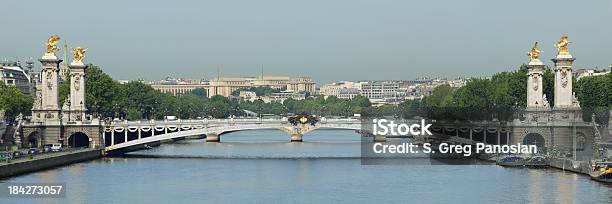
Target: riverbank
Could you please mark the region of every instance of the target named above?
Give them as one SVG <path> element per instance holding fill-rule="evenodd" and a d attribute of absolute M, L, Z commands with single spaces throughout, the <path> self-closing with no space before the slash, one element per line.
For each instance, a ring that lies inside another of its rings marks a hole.
<path fill-rule="evenodd" d="M 564 158 L 551 158 L 549 162 L 549 166 L 555 168 L 563 170 L 571 171 L 577 173 L 588 175 L 589 175 L 591 168 L 590 163 L 587 161 L 575 161 L 570 159 Z"/>
<path fill-rule="evenodd" d="M 589 175 L 591 168 L 590 163 L 587 161 L 576 161 L 566 158 L 550 158 L 549 161 L 548 167 L 565 171 L 569 171 L 580 174 Z M 478 158 L 485 161 L 494 162 L 498 159 L 498 157 L 491 155 L 481 154 Z"/>
<path fill-rule="evenodd" d="M 7 163 L 5 162 L 0 164 L 0 179 L 32 172 L 43 170 L 75 163 L 99 158 L 103 157 L 103 153 L 101 149 L 82 149 L 84 150 L 79 150 L 67 152 L 63 152 L 55 154 L 49 155 L 44 155 L 31 159 L 19 160 L 11 161 L 11 163 Z"/>

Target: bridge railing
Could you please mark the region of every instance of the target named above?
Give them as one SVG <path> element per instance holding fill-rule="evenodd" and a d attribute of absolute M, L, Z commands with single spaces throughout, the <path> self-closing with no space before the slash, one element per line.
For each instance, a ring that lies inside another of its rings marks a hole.
<path fill-rule="evenodd" d="M 250 118 L 240 118 L 238 119 L 189 119 L 167 120 L 155 120 L 121 121 L 114 121 L 110 122 L 109 126 L 149 126 L 172 125 L 182 125 L 205 124 L 247 124 L 270 123 L 284 123 L 288 121 L 286 119 L 264 118 L 266 119 Z M 322 123 L 358 123 L 361 121 L 357 119 L 346 118 L 348 119 L 326 119 L 320 122 Z"/>

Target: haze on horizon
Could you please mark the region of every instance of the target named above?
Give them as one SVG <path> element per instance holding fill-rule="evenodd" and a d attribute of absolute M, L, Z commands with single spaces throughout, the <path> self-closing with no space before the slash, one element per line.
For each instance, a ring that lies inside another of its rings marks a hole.
<path fill-rule="evenodd" d="M 537 1 L 522 0 L 508 1 L 469 0 L 455 1 L 445 0 L 421 1 L 379 0 L 289 1 L 285 0 L 175 1 L 146 1 L 142 0 L 124 1 L 4 1 L 0 23 L 2 27 L 0 57 L 25 60 L 30 57 L 37 59 L 43 54 L 45 40 L 52 34 L 59 34 L 71 47 L 80 46 L 89 48 L 84 62 L 98 64 L 115 79 L 159 79 L 167 76 L 197 78 L 211 78 L 216 76 L 219 67 L 223 76 L 258 76 L 263 63 L 265 75 L 311 75 L 317 83 L 341 80 L 412 79 L 419 76 L 487 76 L 500 71 L 513 70 L 528 60 L 526 55 L 534 41 L 539 41 L 543 61 L 549 65 L 556 52 L 553 45 L 563 33 L 569 35 L 571 42 L 570 51 L 576 59 L 574 68 L 607 68 L 612 62 L 612 0 L 578 1 L 563 0 Z"/>

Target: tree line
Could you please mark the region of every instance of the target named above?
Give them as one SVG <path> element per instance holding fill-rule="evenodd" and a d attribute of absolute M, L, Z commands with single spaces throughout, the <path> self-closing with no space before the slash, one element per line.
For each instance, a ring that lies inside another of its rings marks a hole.
<path fill-rule="evenodd" d="M 493 117 L 510 119 L 514 110 L 526 108 L 527 67 L 523 65 L 516 71 L 498 73 L 487 79 L 470 79 L 464 87 L 454 88 L 444 84 L 433 89 L 431 95 L 419 100 L 408 100 L 396 105 L 385 105 L 373 108 L 368 98 L 359 95 L 351 99 L 342 99 L 332 96 L 308 97 L 304 100 L 286 99 L 283 103 L 275 102 L 266 103 L 262 100 L 248 101 L 241 101 L 233 97 L 214 96 L 208 99 L 204 89 L 195 89 L 191 93 L 175 96 L 157 91 L 150 86 L 138 81 L 134 81 L 122 84 L 114 80 L 99 67 L 89 64 L 86 70 L 86 105 L 89 113 L 106 117 L 116 117 L 123 116 L 130 120 L 143 119 L 161 119 L 169 114 L 184 118 L 211 117 L 226 118 L 232 115 L 239 116 L 245 115 L 245 110 L 258 113 L 280 115 L 291 113 L 297 114 L 302 113 L 318 115 L 351 116 L 358 113 L 364 116 L 391 115 L 398 117 L 407 117 L 422 116 L 435 118 L 468 119 L 489 119 Z M 599 112 L 597 117 L 607 117 L 603 112 L 608 111 L 612 105 L 612 74 L 601 76 L 585 77 L 573 84 L 576 95 L 584 111 L 591 113 Z M 5 110 L 7 118 L 13 118 L 20 113 L 30 115 L 32 106 L 32 98 L 19 92 L 15 87 L 7 86 L 0 83 L 0 109 Z M 550 104 L 554 104 L 554 72 L 547 67 L 543 77 L 544 91 Z M 60 84 L 60 99 L 63 104 L 69 93 L 69 82 L 65 81 Z M 279 91 L 271 88 L 248 89 L 256 92 L 258 96 L 273 93 Z"/>
<path fill-rule="evenodd" d="M 127 120 L 148 119 L 161 119 L 165 116 L 173 115 L 182 118 L 194 118 L 203 117 L 226 118 L 232 115 L 237 116 L 246 116 L 245 110 L 262 114 L 268 114 L 281 115 L 291 113 L 297 113 L 320 114 L 350 116 L 361 112 L 363 108 L 372 106 L 366 97 L 360 96 L 350 99 L 339 99 L 335 97 L 309 97 L 304 100 L 286 99 L 284 103 L 274 102 L 265 103 L 261 100 L 249 101 L 241 101 L 233 97 L 228 98 L 221 96 L 206 97 L 205 89 L 196 89 L 189 93 L 175 96 L 157 91 L 150 86 L 138 81 L 133 81 L 123 84 L 118 83 L 97 66 L 89 64 L 86 70 L 86 107 L 90 113 L 107 117 L 116 117 L 125 116 Z M 62 103 L 68 97 L 70 86 L 68 80 L 60 83 L 60 98 Z M 280 91 L 265 87 L 261 88 L 245 89 L 263 95 Z M 239 93 L 235 90 L 234 94 Z"/>

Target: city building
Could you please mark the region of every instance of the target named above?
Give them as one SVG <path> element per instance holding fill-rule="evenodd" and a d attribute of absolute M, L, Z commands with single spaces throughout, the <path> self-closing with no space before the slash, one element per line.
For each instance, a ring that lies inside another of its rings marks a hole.
<path fill-rule="evenodd" d="M 31 77 L 29 73 L 32 67 L 32 62 L 30 61 L 27 62 L 27 70 L 24 69 L 19 61 L 10 62 L 6 61 L 1 63 L 0 64 L 0 80 L 6 85 L 10 86 L 14 86 L 20 91 L 25 94 L 30 95 L 34 93 L 33 88 Z"/>
<path fill-rule="evenodd" d="M 612 64 L 611 66 L 610 64 L 610 69 L 602 69 L 598 69 L 597 67 L 594 69 L 579 69 L 574 72 L 574 77 L 578 80 L 584 77 L 591 76 L 598 76 L 608 74 L 612 68 Z"/>
<path fill-rule="evenodd" d="M 332 96 L 343 99 L 351 99 L 356 96 L 360 94 L 361 85 L 362 84 L 353 82 L 347 81 L 343 81 L 339 82 L 336 82 L 331 84 L 327 84 L 320 87 L 319 90 L 319 94 L 325 96 L 325 98 Z"/>
<path fill-rule="evenodd" d="M 287 91 L 283 91 L 282 92 L 272 93 L 271 95 L 263 96 L 258 97 L 263 100 L 262 101 L 266 103 L 275 102 L 282 103 L 287 99 L 302 100 L 309 96 L 308 95 L 307 93 L 295 92 Z"/>
<path fill-rule="evenodd" d="M 168 93 L 174 95 L 178 95 L 190 93 L 195 89 L 201 88 L 207 90 L 209 82 L 203 80 L 193 79 L 176 78 L 166 77 L 165 79 L 158 81 L 154 81 L 146 83 L 152 86 L 152 88 L 159 91 L 163 93 Z"/>
<path fill-rule="evenodd" d="M 392 102 L 400 100 L 400 96 L 399 87 L 400 86 L 399 81 L 366 81 L 360 83 L 361 88 L 360 90 L 360 94 L 370 99 L 371 103 L 381 103 Z"/>
<path fill-rule="evenodd" d="M 239 96 L 240 100 L 247 101 L 254 101 L 258 99 L 258 98 L 255 92 L 251 91 L 240 91 L 238 98 Z"/>
<path fill-rule="evenodd" d="M 211 97 L 217 95 L 228 97 L 236 90 L 245 89 L 253 87 L 268 87 L 293 93 L 309 93 L 315 91 L 315 84 L 311 77 L 269 76 L 264 76 L 262 77 L 218 77 L 207 81 L 203 80 L 183 79 L 177 78 L 179 79 L 167 78 L 160 81 L 148 82 L 154 89 L 164 93 L 169 93 L 174 95 L 178 95 L 188 93 L 197 88 L 205 89 L 207 97 Z"/>
<path fill-rule="evenodd" d="M 430 95 L 435 87 L 446 84 L 454 88 L 463 87 L 468 80 L 465 78 L 458 78 L 451 80 L 444 78 L 431 78 L 423 77 L 412 80 L 398 80 L 376 81 L 363 81 L 357 82 L 343 81 L 322 85 L 319 89 L 319 94 L 326 97 L 333 96 L 343 99 L 351 99 L 358 95 L 362 95 L 370 99 L 370 100 L 374 105 L 393 104 L 397 104 L 405 100 L 417 100 Z"/>

